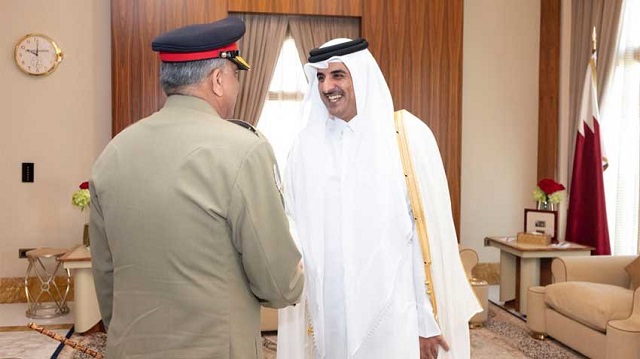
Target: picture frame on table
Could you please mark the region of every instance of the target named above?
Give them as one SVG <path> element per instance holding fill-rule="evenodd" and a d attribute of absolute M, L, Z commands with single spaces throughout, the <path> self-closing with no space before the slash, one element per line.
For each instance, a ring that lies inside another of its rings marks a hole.
<path fill-rule="evenodd" d="M 526 208 L 524 211 L 524 231 L 527 233 L 537 233 L 550 235 L 552 242 L 557 242 L 557 218 L 558 216 L 557 211 L 553 211 L 533 209 Z"/>

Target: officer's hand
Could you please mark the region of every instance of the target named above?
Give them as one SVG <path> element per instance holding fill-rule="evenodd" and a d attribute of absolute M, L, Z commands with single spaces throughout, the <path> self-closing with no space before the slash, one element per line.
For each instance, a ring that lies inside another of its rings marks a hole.
<path fill-rule="evenodd" d="M 437 359 L 439 347 L 446 351 L 449 351 L 449 347 L 446 341 L 442 335 L 427 338 L 419 337 L 420 353 L 420 359 Z"/>

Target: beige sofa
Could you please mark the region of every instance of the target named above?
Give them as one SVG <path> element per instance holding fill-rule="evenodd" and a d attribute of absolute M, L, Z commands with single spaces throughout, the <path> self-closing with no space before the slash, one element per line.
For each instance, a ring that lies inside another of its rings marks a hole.
<path fill-rule="evenodd" d="M 640 288 L 632 290 L 630 277 L 624 268 L 638 256 L 593 256 L 589 257 L 563 257 L 554 259 L 551 267 L 554 283 L 544 287 L 530 287 L 528 291 L 527 314 L 527 325 L 536 339 L 543 339 L 548 335 L 587 356 L 594 359 L 605 358 L 640 359 Z"/>
<path fill-rule="evenodd" d="M 472 317 L 469 323 L 471 327 L 476 327 L 481 326 L 487 321 L 488 295 L 488 289 L 487 282 L 476 280 L 472 275 L 472 270 L 478 262 L 478 256 L 476 251 L 467 247 L 461 246 L 459 248 L 461 260 L 467 276 L 468 277 L 476 295 L 484 310 Z M 278 321 L 277 310 L 263 307 L 261 310 L 261 331 L 277 331 Z"/>

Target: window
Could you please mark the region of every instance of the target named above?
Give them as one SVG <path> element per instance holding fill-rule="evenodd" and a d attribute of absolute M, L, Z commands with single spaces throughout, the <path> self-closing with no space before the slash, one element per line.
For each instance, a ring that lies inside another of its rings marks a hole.
<path fill-rule="evenodd" d="M 265 135 L 272 145 L 280 171 L 284 170 L 289 149 L 298 133 L 305 126 L 300 117 L 302 101 L 307 90 L 308 85 L 293 38 L 289 34 L 283 44 L 265 102 L 257 127 Z"/>
<path fill-rule="evenodd" d="M 612 255 L 637 254 L 639 249 L 639 238 L 640 160 L 640 23 L 636 20 L 640 18 L 640 1 L 625 1 L 622 17 L 621 35 L 615 62 L 615 68 L 611 87 L 602 107 L 602 131 L 604 146 L 610 167 L 604 172 L 605 191 Z"/>

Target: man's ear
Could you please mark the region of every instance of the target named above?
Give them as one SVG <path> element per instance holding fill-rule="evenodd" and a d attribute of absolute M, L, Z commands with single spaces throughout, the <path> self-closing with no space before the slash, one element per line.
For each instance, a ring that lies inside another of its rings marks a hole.
<path fill-rule="evenodd" d="M 223 69 L 219 68 L 214 70 L 211 74 L 209 79 L 211 87 L 213 92 L 216 96 L 221 97 L 223 96 L 224 90 L 222 85 L 223 79 L 222 74 L 222 70 Z"/>

